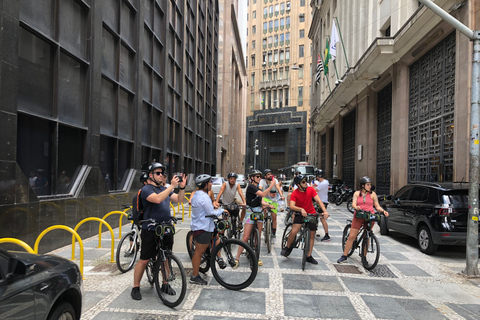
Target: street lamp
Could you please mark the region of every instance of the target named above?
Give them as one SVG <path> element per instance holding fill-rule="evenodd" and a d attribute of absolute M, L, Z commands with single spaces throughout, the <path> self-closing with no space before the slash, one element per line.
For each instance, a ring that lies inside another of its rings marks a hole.
<path fill-rule="evenodd" d="M 254 150 L 254 169 L 256 169 L 256 156 L 257 156 L 259 152 L 258 151 L 258 139 L 255 139 Z"/>

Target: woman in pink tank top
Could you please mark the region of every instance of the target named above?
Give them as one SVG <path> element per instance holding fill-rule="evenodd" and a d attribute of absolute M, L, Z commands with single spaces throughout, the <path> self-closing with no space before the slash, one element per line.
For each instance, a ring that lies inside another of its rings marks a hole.
<path fill-rule="evenodd" d="M 352 203 L 352 207 L 356 210 L 361 210 L 368 211 L 374 214 L 374 206 L 378 212 L 383 213 L 387 218 L 389 213 L 382 208 L 381 207 L 378 202 L 378 198 L 376 194 L 372 189 L 372 181 L 369 177 L 365 176 L 360 179 L 360 190 L 355 192 L 353 196 Z M 337 263 L 342 263 L 347 261 L 347 255 L 350 250 L 362 224 L 366 223 L 365 219 L 358 218 L 354 215 L 351 226 L 350 231 L 349 237 L 345 245 L 345 248 L 343 254 L 339 260 L 337 260 Z M 372 223 L 372 229 L 374 224 Z"/>

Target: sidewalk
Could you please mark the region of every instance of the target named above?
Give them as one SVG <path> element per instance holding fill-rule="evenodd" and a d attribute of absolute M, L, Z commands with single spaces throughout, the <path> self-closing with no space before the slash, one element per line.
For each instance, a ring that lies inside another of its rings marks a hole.
<path fill-rule="evenodd" d="M 434 256 L 428 256 L 421 253 L 411 239 L 395 234 L 391 236 L 381 236 L 377 226 L 376 233 L 381 245 L 381 257 L 378 265 L 372 273 L 363 269 L 358 252 L 354 253 L 345 264 L 339 265 L 335 263 L 341 254 L 341 238 L 346 219 L 352 217 L 344 206 L 333 206 L 328 207 L 331 216 L 328 221 L 331 241 L 325 243 L 316 238 L 313 256 L 319 261 L 318 265 L 307 264 L 305 271 L 301 271 L 301 251 L 295 248 L 289 258 L 280 256 L 283 227 L 283 213 L 280 216 L 275 249 L 270 255 L 262 246 L 261 258 L 264 263 L 252 285 L 241 291 L 230 291 L 218 285 L 199 286 L 188 284 L 187 294 L 183 304 L 173 310 L 164 306 L 158 297 L 154 288 L 149 285 L 144 277 L 141 288 L 144 300 L 134 301 L 129 297 L 133 280 L 133 271 L 122 274 L 117 269 L 115 263 L 110 263 L 110 236 L 108 232 L 102 234 L 102 248 L 98 250 L 98 236 L 85 241 L 84 302 L 82 320 L 181 319 L 332 319 L 480 319 L 480 281 L 467 279 L 458 274 L 465 266 L 465 254 L 448 248 Z M 191 221 L 187 220 L 177 225 L 174 250 L 175 254 L 180 257 L 189 276 L 191 272 L 191 263 L 186 251 L 185 238 Z M 71 247 L 55 250 L 55 254 L 70 258 Z M 207 275 L 209 283 L 213 276 L 209 271 Z M 319 232 L 323 237 L 324 232 L 320 225 Z M 130 228 L 124 227 L 122 233 Z"/>

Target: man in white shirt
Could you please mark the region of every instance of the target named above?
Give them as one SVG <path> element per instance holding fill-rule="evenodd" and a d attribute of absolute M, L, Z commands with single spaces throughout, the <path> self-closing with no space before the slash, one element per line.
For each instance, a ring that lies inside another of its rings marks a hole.
<path fill-rule="evenodd" d="M 323 203 L 326 209 L 328 205 L 328 188 L 329 184 L 328 180 L 325 179 L 325 172 L 321 170 L 316 170 L 315 174 L 316 178 L 316 180 L 312 182 L 311 186 L 314 187 L 320 199 Z M 320 240 L 322 241 L 330 241 L 330 237 L 328 233 L 328 225 L 326 221 L 326 219 L 319 219 L 322 223 L 323 228 L 325 232 L 325 236 Z M 320 233 L 315 236 L 320 237 Z"/>
<path fill-rule="evenodd" d="M 275 206 L 275 210 L 272 210 L 272 221 L 273 225 L 272 230 L 272 240 L 274 244 L 276 241 L 277 217 L 277 202 L 280 200 L 285 200 L 283 193 L 282 185 L 273 175 L 271 169 L 265 169 L 263 173 L 265 178 L 261 180 L 259 184 L 259 189 L 266 190 L 271 183 L 273 178 L 275 182 L 274 187 L 270 191 L 266 197 L 267 199 L 271 200 L 274 206 Z"/>

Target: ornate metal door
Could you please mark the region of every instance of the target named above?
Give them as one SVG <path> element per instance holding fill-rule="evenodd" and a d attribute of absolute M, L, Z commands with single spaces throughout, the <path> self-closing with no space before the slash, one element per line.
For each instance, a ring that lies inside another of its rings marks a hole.
<path fill-rule="evenodd" d="M 343 149 L 342 172 L 342 178 L 346 185 L 353 188 L 355 185 L 355 138 L 356 116 L 356 111 L 355 109 L 343 118 Z"/>
<path fill-rule="evenodd" d="M 392 107 L 392 85 L 391 83 L 378 92 L 377 99 L 377 153 L 376 176 L 376 194 L 390 194 L 391 151 L 391 129 Z"/>
<path fill-rule="evenodd" d="M 454 31 L 410 67 L 409 128 L 408 181 L 453 181 L 453 142 L 455 81 L 455 62 L 456 36 Z"/>
<path fill-rule="evenodd" d="M 326 134 L 322 134 L 324 135 L 321 135 L 321 166 L 320 166 L 323 171 L 327 170 L 326 169 Z"/>

